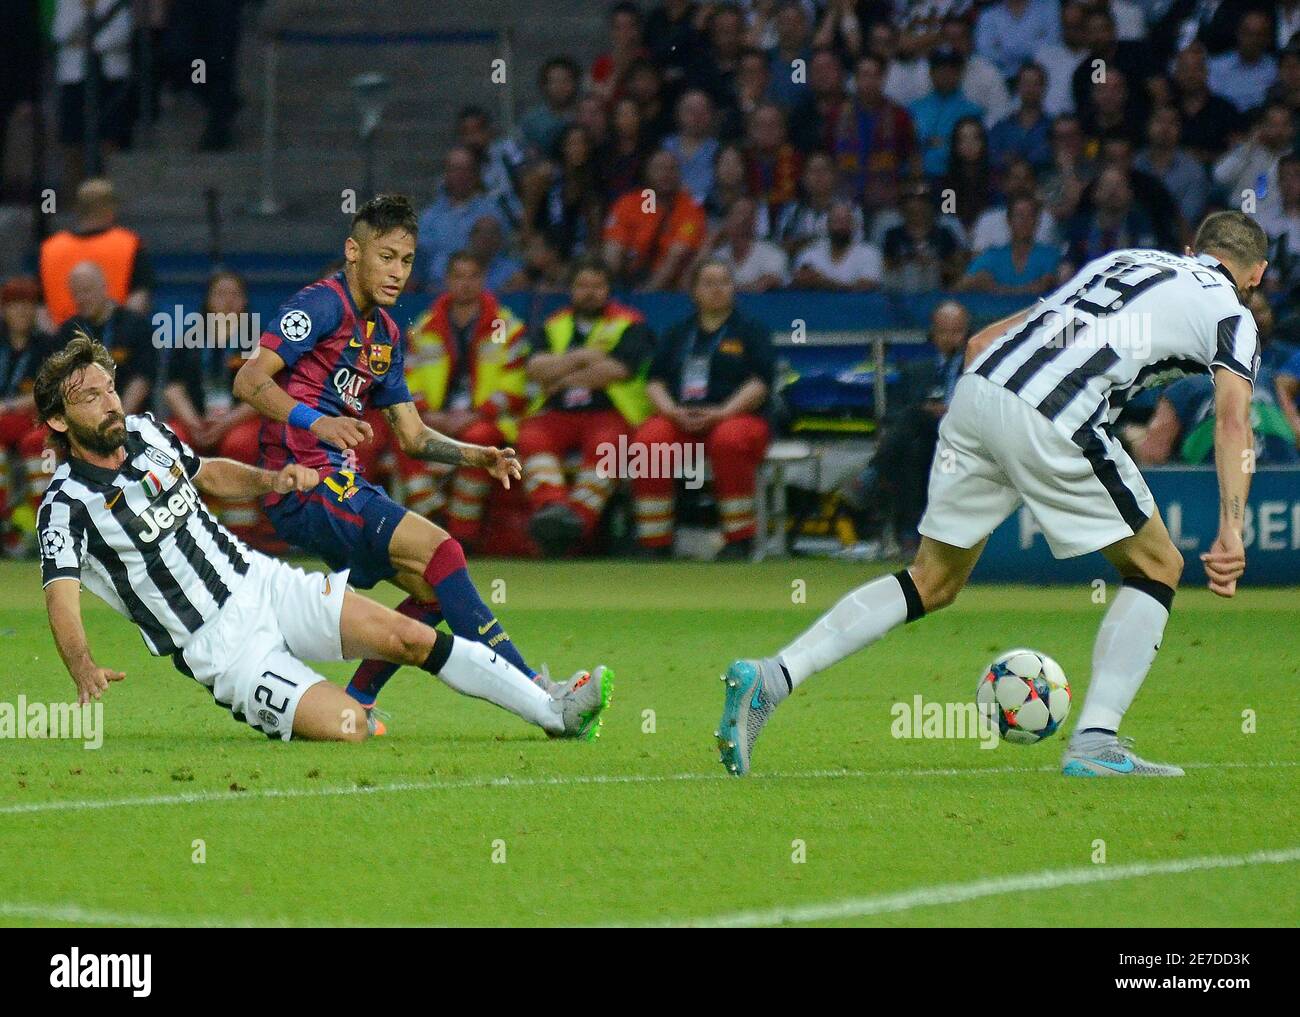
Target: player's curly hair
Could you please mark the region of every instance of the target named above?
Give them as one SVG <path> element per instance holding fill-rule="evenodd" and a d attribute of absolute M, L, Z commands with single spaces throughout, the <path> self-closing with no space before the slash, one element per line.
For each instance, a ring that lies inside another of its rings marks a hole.
<path fill-rule="evenodd" d="M 392 193 L 383 193 L 374 196 L 361 207 L 354 216 L 351 225 L 351 234 L 355 240 L 370 236 L 382 236 L 396 230 L 404 231 L 414 237 L 418 237 L 418 219 L 410 199 L 407 195 Z"/>
<path fill-rule="evenodd" d="M 43 425 L 53 417 L 63 414 L 65 409 L 66 384 L 71 377 L 84 368 L 97 364 L 113 377 L 116 371 L 116 364 L 106 347 L 79 328 L 66 346 L 47 357 L 42 364 L 35 379 L 33 392 L 38 418 Z M 65 454 L 69 448 L 67 435 L 50 428 L 49 440 Z"/>
<path fill-rule="evenodd" d="M 1268 259 L 1269 245 L 1267 234 L 1255 219 L 1243 212 L 1235 210 L 1213 212 L 1203 220 L 1197 230 L 1193 245 L 1195 252 L 1224 255 L 1243 266 L 1252 266 Z"/>

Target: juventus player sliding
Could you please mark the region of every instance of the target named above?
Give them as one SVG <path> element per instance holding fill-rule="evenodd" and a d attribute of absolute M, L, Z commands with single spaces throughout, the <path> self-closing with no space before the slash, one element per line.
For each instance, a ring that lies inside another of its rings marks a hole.
<path fill-rule="evenodd" d="M 448 635 L 360 596 L 347 587 L 347 571 L 313 575 L 250 550 L 214 520 L 199 495 L 242 499 L 314 488 L 320 481 L 316 470 L 292 463 L 273 473 L 225 459 L 202 459 L 149 414 L 125 416 L 113 383 L 114 363 L 106 348 L 81 333 L 44 362 L 35 383 L 36 410 L 67 457 L 53 477 L 38 514 L 44 588 L 49 620 L 58 649 L 84 703 L 126 675 L 94 661 L 80 616 L 80 593 L 83 585 L 137 625 L 151 654 L 171 656 L 178 670 L 196 680 L 237 718 L 272 737 L 358 741 L 374 726 L 353 698 L 309 668 L 302 660 L 378 659 L 424 668 L 463 694 L 488 700 L 557 736 L 579 735 L 600 691 L 593 682 L 555 699 L 497 653 L 478 642 Z"/>
<path fill-rule="evenodd" d="M 909 568 L 855 589 L 775 657 L 735 661 L 724 676 L 727 687 L 718 740 L 723 765 L 736 776 L 749 772 L 754 741 L 777 706 L 804 681 L 905 623 L 952 603 L 969 578 L 990 533 L 1021 503 L 1029 509 L 1058 559 L 1100 550 L 1118 570 L 1124 583 L 1104 616 L 1094 647 L 1090 688 L 1061 766 L 1071 776 L 1181 776 L 1181 768 L 1143 761 L 1116 732 L 1147 674 L 1161 641 L 1183 565 L 1145 482 L 1110 428 L 1129 394 L 1172 371 L 1211 371 L 1215 384 L 1215 451 L 1220 497 L 1219 535 L 1202 559 L 1212 592 L 1231 598 L 1246 564 L 1241 532 L 1250 478 L 1250 400 L 1259 358 L 1256 325 L 1244 302 L 1266 269 L 1267 237 L 1254 220 L 1240 212 L 1218 212 L 1205 218 L 1186 257 L 1153 250 L 1121 250 L 1102 256 L 1038 304 L 977 332 L 968 346 L 967 365 L 939 431 L 919 552 Z"/>

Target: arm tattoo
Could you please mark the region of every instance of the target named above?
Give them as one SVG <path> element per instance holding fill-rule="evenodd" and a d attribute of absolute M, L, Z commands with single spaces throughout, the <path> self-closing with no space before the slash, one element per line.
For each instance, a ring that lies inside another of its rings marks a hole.
<path fill-rule="evenodd" d="M 457 442 L 451 441 L 435 434 L 431 433 L 425 439 L 418 451 L 413 454 L 415 458 L 452 465 L 465 465 L 464 446 Z"/>
<path fill-rule="evenodd" d="M 249 395 L 250 399 L 255 397 L 268 387 L 275 384 L 274 379 L 268 378 L 256 387 Z"/>
<path fill-rule="evenodd" d="M 395 425 L 398 417 L 397 406 L 395 405 L 382 408 L 381 412 L 390 425 Z"/>

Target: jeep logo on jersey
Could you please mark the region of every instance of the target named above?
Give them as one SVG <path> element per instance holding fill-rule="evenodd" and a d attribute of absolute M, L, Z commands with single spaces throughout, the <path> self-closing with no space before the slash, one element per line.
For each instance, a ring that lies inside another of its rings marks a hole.
<path fill-rule="evenodd" d="M 376 376 L 382 376 L 388 371 L 391 365 L 392 349 L 389 345 L 372 344 L 368 351 L 368 361 L 371 372 Z"/>
<path fill-rule="evenodd" d="M 177 529 L 199 504 L 199 496 L 192 484 L 187 482 L 176 488 L 167 498 L 145 509 L 130 525 L 136 536 L 142 543 L 155 544 L 160 538 Z"/>

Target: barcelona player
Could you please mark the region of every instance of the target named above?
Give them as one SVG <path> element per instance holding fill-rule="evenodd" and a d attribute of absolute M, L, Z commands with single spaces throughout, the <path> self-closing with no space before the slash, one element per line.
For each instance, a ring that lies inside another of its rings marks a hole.
<path fill-rule="evenodd" d="M 483 642 L 554 695 L 576 694 L 584 700 L 582 723 L 573 734 L 586 739 L 596 738 L 612 689 L 613 673 L 601 665 L 558 685 L 529 667 L 469 578 L 462 545 L 429 520 L 405 509 L 360 473 L 355 449 L 373 439 L 373 428 L 364 418 L 371 406 L 381 411 L 405 455 L 429 461 L 481 469 L 507 487 L 522 474 L 513 450 L 457 442 L 425 425 L 405 382 L 400 330 L 385 308 L 394 306 L 412 272 L 418 229 L 413 207 L 404 195 L 378 195 L 357 211 L 344 246 L 345 264 L 341 271 L 304 288 L 283 306 L 261 338 L 259 351 L 237 373 L 233 393 L 265 417 L 260 434 L 261 465 L 274 470 L 292 462 L 318 470 L 322 480 L 310 490 L 268 495 L 263 506 L 282 539 L 320 555 L 334 570 L 350 569 L 350 581 L 362 590 L 389 579 L 408 594 L 397 611 L 435 627 L 444 618 L 455 635 Z M 347 691 L 368 709 L 396 667 L 386 662 L 370 659 L 361 663 Z"/>

